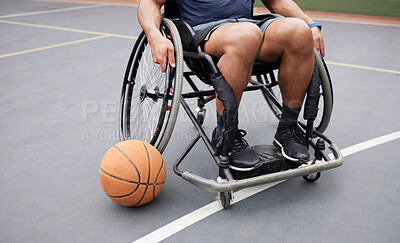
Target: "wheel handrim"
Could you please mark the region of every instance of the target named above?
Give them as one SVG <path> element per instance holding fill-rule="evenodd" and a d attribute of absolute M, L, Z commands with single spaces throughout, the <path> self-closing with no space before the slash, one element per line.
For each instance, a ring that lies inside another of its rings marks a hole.
<path fill-rule="evenodd" d="M 167 111 L 168 101 L 170 94 L 171 82 L 169 81 L 170 71 L 162 73 L 158 64 L 153 63 L 150 46 L 147 45 L 147 41 L 145 38 L 143 44 L 135 58 L 141 62 L 133 62 L 138 64 L 132 67 L 129 84 L 132 94 L 131 99 L 127 98 L 127 102 L 126 119 L 128 123 L 126 128 L 127 132 L 125 139 L 139 139 L 148 142 L 153 145 L 156 145 L 160 134 L 163 128 L 165 118 Z"/>

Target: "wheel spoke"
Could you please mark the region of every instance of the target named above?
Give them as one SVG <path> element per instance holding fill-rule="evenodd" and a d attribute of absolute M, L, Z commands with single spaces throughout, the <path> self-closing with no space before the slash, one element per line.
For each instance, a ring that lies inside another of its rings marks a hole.
<path fill-rule="evenodd" d="M 125 134 L 125 139 L 130 139 L 128 137 L 139 139 L 154 143 L 153 145 L 162 153 L 171 135 L 175 119 L 178 111 L 181 88 L 182 88 L 183 61 L 181 54 L 176 57 L 177 69 L 174 73 L 178 78 L 174 77 L 170 77 L 171 72 L 161 72 L 159 64 L 154 63 L 152 58 L 150 45 L 149 47 L 145 34 L 142 32 L 139 37 L 130 58 L 134 57 L 128 71 L 133 84 L 137 86 L 130 87 L 136 89 L 131 92 L 127 93 L 131 97 L 126 97 L 125 107 L 120 108 L 122 113 L 120 118 L 122 121 L 121 134 Z M 163 19 L 161 26 L 161 32 L 163 35 L 180 36 L 175 27 L 169 20 Z M 176 95 L 169 92 L 166 88 L 171 79 L 174 85 L 177 82 L 179 90 Z M 182 49 L 181 42 L 173 40 L 173 44 L 176 49 L 180 53 Z M 178 105 L 171 110 L 169 109 L 171 102 L 177 102 Z M 169 122 L 172 116 L 174 119 Z"/>
<path fill-rule="evenodd" d="M 151 117 L 150 119 L 151 109 L 149 107 L 148 103 L 147 106 L 145 104 L 144 106 L 146 110 L 147 111 L 145 115 L 146 115 L 146 118 L 148 122 L 148 132 L 150 132 L 148 141 L 151 140 L 151 139 L 153 133 L 152 128 L 151 124 L 152 126 Z M 147 133 L 145 134 L 147 135 Z M 147 136 L 145 137 L 147 138 Z"/>

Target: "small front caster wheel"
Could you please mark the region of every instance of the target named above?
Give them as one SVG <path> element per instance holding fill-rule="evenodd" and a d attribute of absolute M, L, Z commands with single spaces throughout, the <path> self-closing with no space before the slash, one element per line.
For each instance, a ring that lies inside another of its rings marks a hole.
<path fill-rule="evenodd" d="M 196 109 L 197 113 L 197 120 L 201 126 L 202 124 L 203 126 L 205 116 L 206 114 L 206 109 L 204 108 L 199 108 L 199 107 Z"/>
<path fill-rule="evenodd" d="M 321 172 L 316 172 L 318 173 L 303 176 L 304 180 L 306 180 L 308 182 L 314 182 L 318 180 L 320 178 Z"/>
<path fill-rule="evenodd" d="M 233 192 L 228 191 L 230 192 L 219 192 L 218 194 L 218 198 L 220 202 L 224 209 L 226 209 L 230 207 L 231 197 L 232 199 L 231 195 L 232 197 L 231 193 Z"/>

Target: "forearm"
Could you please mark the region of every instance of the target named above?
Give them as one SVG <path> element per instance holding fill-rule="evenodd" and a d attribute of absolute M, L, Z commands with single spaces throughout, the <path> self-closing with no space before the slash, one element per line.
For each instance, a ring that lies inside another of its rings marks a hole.
<path fill-rule="evenodd" d="M 272 12 L 282 15 L 286 17 L 294 17 L 299 18 L 303 20 L 308 24 L 310 24 L 314 22 L 310 17 L 306 15 L 294 1 L 290 0 L 262 0 L 265 6 Z"/>
<path fill-rule="evenodd" d="M 160 26 L 162 18 L 161 12 L 160 10 L 162 6 L 167 0 L 141 0 L 138 11 L 138 20 L 144 31 L 151 48 L 152 56 L 154 62 L 160 64 L 161 71 L 165 73 L 167 66 L 167 60 L 172 68 L 176 67 L 175 66 L 174 47 L 171 41 L 166 38 L 161 34 L 160 30 Z"/>
<path fill-rule="evenodd" d="M 161 37 L 161 33 L 160 33 L 159 29 L 161 22 L 162 17 L 161 14 L 161 10 L 160 10 L 165 1 L 161 0 L 142 0 L 140 3 L 138 10 L 138 18 L 139 22 L 143 29 L 149 41 L 149 42 L 151 46 L 153 40 L 158 38 Z"/>

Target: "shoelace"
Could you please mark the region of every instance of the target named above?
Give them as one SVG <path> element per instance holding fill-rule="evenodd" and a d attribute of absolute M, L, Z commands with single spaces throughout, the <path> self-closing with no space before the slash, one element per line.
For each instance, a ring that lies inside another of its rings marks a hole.
<path fill-rule="evenodd" d="M 294 124 L 293 126 L 289 128 L 292 136 L 291 137 L 295 139 L 298 142 L 303 145 L 306 145 L 307 143 L 303 133 L 300 128 L 299 128 L 297 124 Z"/>
<path fill-rule="evenodd" d="M 245 149 L 249 146 L 247 142 L 244 138 L 247 134 L 246 130 L 238 129 L 237 137 L 234 142 L 234 146 L 232 150 L 233 151 L 237 152 L 241 151 Z"/>

